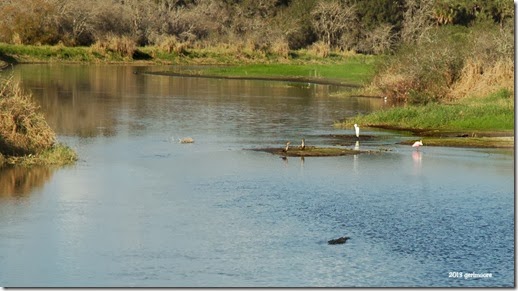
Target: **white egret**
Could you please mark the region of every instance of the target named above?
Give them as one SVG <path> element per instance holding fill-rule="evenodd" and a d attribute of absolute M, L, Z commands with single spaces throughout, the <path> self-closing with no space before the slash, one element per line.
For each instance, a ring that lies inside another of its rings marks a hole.
<path fill-rule="evenodd" d="M 360 130 L 359 126 L 356 124 L 354 124 L 355 132 L 357 138 L 359 138 L 359 134 Z"/>
<path fill-rule="evenodd" d="M 305 139 L 303 138 L 302 137 L 300 149 L 303 150 L 305 149 Z"/>

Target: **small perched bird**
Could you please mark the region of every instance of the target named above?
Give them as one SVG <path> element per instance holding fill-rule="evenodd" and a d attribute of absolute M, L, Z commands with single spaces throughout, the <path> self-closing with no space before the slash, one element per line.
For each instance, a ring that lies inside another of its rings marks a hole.
<path fill-rule="evenodd" d="M 291 142 L 289 140 L 286 144 L 286 146 L 284 150 L 284 152 L 287 152 L 289 148 L 289 146 Z"/>
<path fill-rule="evenodd" d="M 302 137 L 300 149 L 303 150 L 305 149 L 305 139 L 303 138 Z"/>
<path fill-rule="evenodd" d="M 346 236 L 342 237 L 341 237 L 337 239 L 333 239 L 328 241 L 328 244 L 332 245 L 339 244 L 343 244 L 349 239 L 351 238 L 349 237 L 344 237 Z"/>
<path fill-rule="evenodd" d="M 415 143 L 411 146 L 418 149 L 416 150 L 418 150 L 420 146 L 423 146 L 422 140 L 414 142 Z"/>
<path fill-rule="evenodd" d="M 354 124 L 355 132 L 357 138 L 359 138 L 360 129 L 358 125 L 356 124 Z"/>

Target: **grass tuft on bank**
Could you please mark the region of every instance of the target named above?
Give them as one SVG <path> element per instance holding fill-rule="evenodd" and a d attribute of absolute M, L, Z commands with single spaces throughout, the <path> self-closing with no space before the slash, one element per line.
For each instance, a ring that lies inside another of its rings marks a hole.
<path fill-rule="evenodd" d="M 63 165 L 73 163 L 77 158 L 74 152 L 69 148 L 63 145 L 56 143 L 56 136 L 54 132 L 47 123 L 39 108 L 33 101 L 30 94 L 23 92 L 19 84 L 12 81 L 12 79 L 0 80 L 0 167 L 6 164 L 13 165 L 22 165 L 26 166 L 35 165 Z"/>

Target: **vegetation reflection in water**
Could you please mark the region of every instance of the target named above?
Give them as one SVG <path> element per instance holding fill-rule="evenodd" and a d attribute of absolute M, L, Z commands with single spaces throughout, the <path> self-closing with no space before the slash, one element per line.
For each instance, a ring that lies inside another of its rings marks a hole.
<path fill-rule="evenodd" d="M 28 196 L 36 190 L 42 188 L 51 178 L 55 169 L 53 168 L 39 166 L 30 168 L 22 167 L 11 167 L 0 169 L 0 199 L 20 198 Z"/>
<path fill-rule="evenodd" d="M 230 102 L 241 102 L 244 110 L 261 104 L 268 116 L 259 117 L 265 121 L 279 120 L 298 115 L 297 110 L 320 102 L 310 97 L 323 98 L 340 103 L 349 102 L 351 113 L 368 112 L 381 107 L 383 103 L 376 99 L 368 98 L 355 98 L 345 101 L 339 97 L 329 99 L 329 94 L 342 89 L 334 86 L 301 86 L 297 83 L 273 83 L 253 81 L 229 80 L 223 85 L 221 81 L 192 78 L 179 78 L 134 74 L 134 70 L 145 71 L 159 71 L 161 67 L 101 65 L 96 66 L 78 65 L 21 65 L 16 72 L 23 75 L 23 83 L 26 88 L 33 90 L 49 124 L 60 135 L 78 135 L 82 137 L 113 136 L 121 125 L 121 119 L 117 117 L 119 108 L 125 108 L 137 118 L 123 120 L 130 131 L 145 130 L 146 125 L 139 118 L 151 114 L 158 119 L 171 117 L 175 119 L 180 116 L 188 118 L 189 114 L 198 114 L 202 113 L 187 110 L 200 110 L 200 108 L 183 106 L 193 104 L 201 107 L 204 103 L 210 108 L 216 109 Z M 297 96 L 296 106 L 285 106 L 284 96 Z M 332 118 L 326 128 L 333 123 Z M 335 119 L 342 116 L 335 114 Z M 221 118 L 236 118 L 231 116 Z"/>

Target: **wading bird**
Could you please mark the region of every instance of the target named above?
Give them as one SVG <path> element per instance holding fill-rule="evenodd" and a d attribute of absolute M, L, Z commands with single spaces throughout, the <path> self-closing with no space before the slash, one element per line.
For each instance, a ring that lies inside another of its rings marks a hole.
<path fill-rule="evenodd" d="M 289 140 L 286 144 L 286 146 L 284 150 L 284 152 L 287 152 L 289 148 L 289 146 L 291 142 Z"/>
<path fill-rule="evenodd" d="M 303 138 L 302 137 L 300 149 L 303 150 L 305 149 L 305 139 Z"/>
<path fill-rule="evenodd" d="M 354 124 L 355 132 L 357 138 L 359 138 L 359 134 L 360 130 L 359 126 L 356 124 Z"/>
<path fill-rule="evenodd" d="M 422 140 L 414 142 L 415 143 L 411 146 L 418 149 L 416 150 L 418 150 L 420 146 L 423 146 Z"/>

